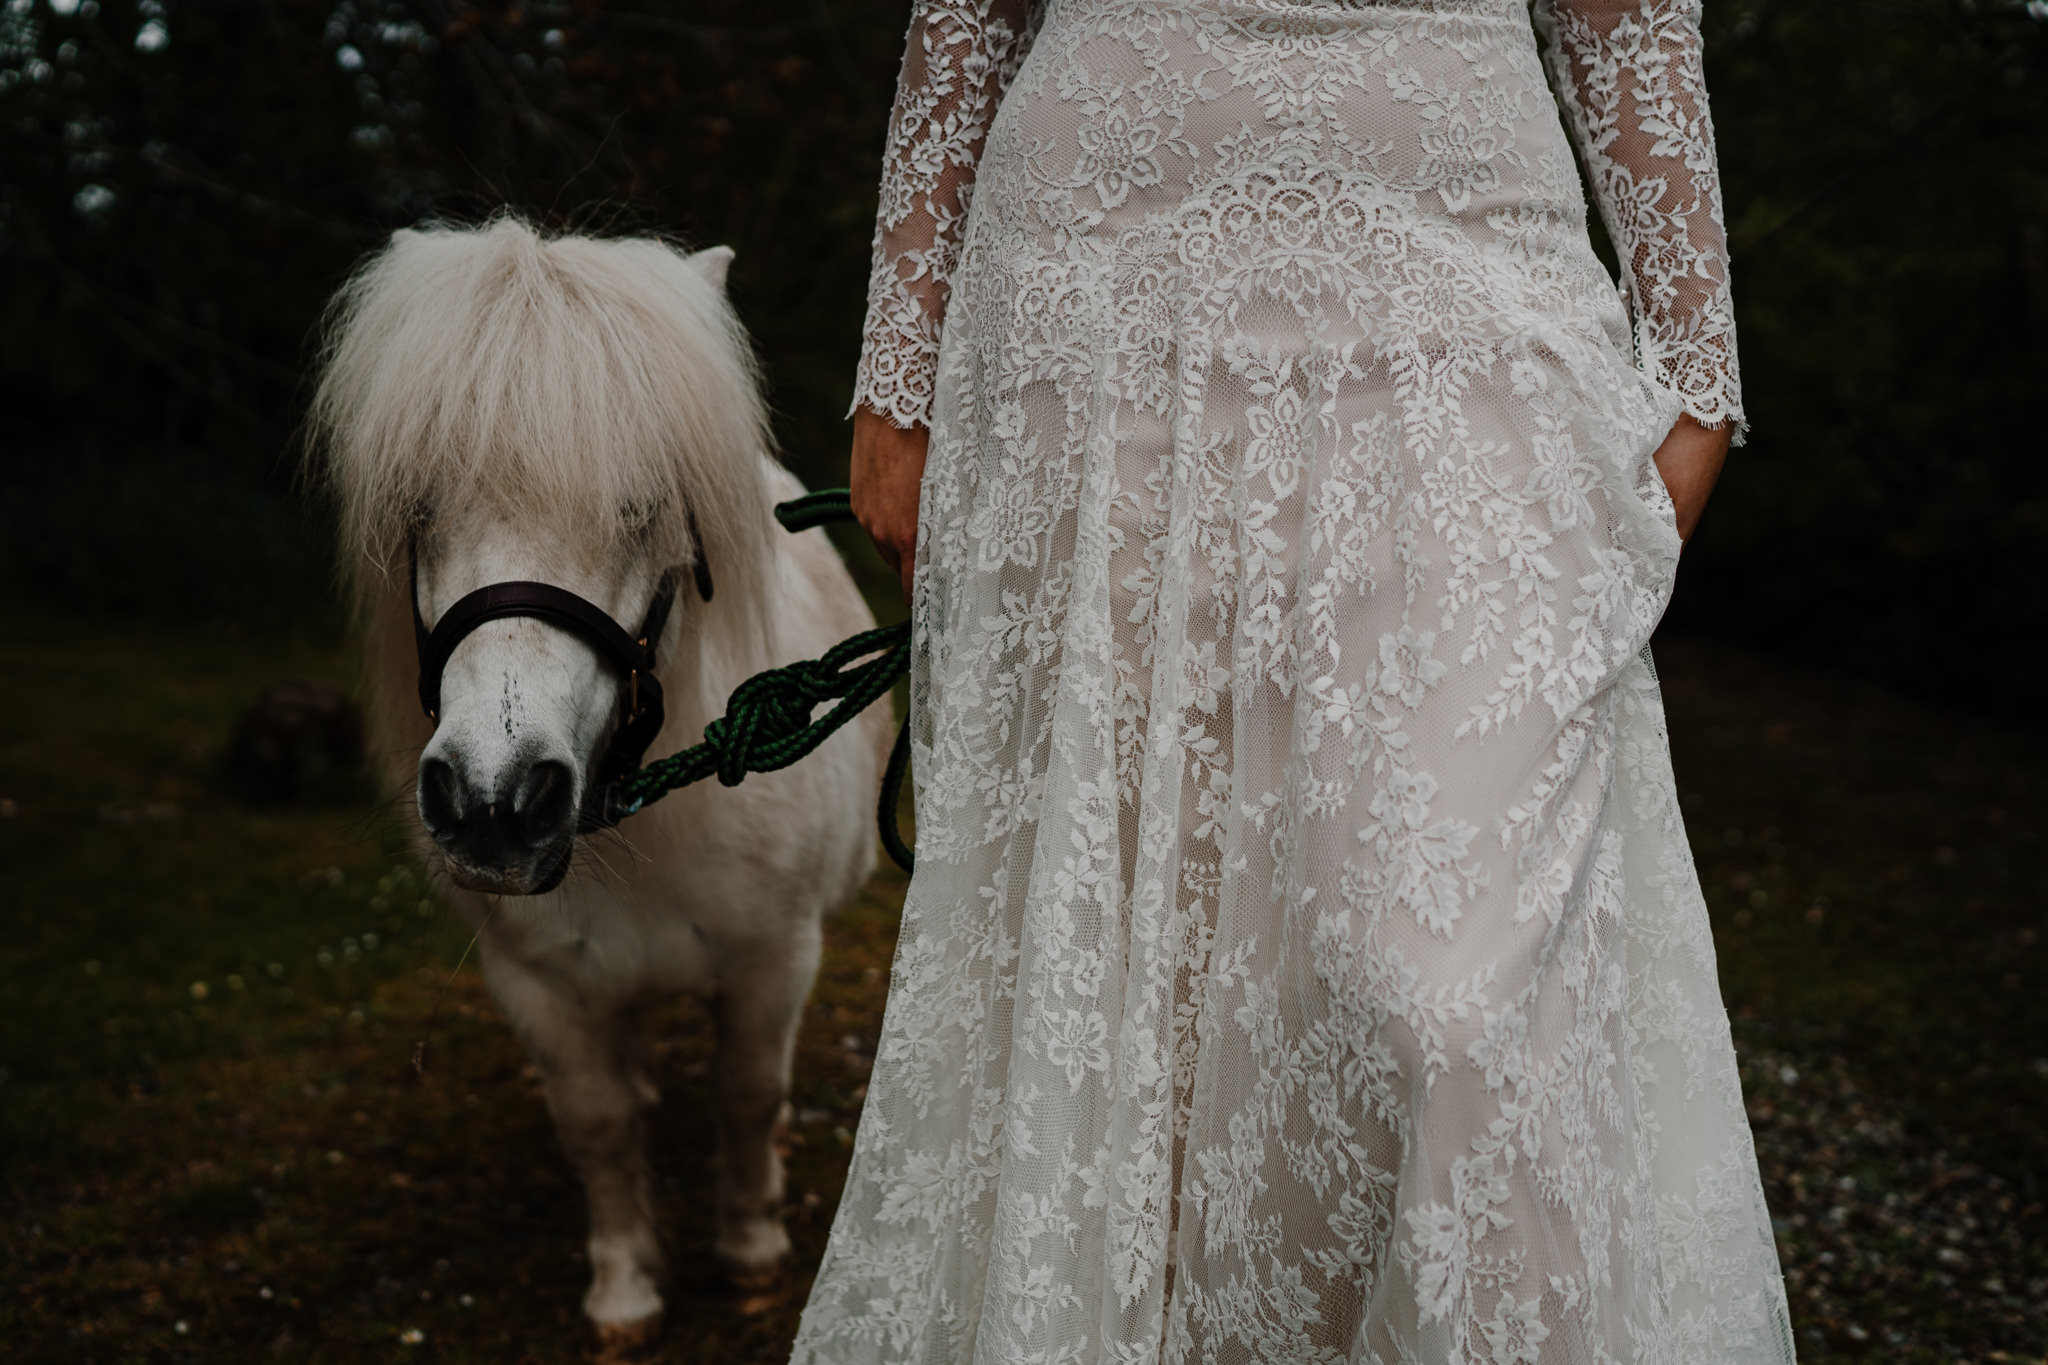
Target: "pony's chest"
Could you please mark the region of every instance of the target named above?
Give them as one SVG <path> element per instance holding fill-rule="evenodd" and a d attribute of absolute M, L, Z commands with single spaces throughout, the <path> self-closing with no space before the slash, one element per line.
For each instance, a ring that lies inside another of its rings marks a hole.
<path fill-rule="evenodd" d="M 528 917 L 503 939 L 502 946 L 532 969 L 559 980 L 584 1000 L 625 1002 L 651 993 L 708 992 L 719 978 L 719 941 L 685 904 L 650 905 L 633 900 L 591 898 L 573 906 L 549 907 L 553 912 Z"/>

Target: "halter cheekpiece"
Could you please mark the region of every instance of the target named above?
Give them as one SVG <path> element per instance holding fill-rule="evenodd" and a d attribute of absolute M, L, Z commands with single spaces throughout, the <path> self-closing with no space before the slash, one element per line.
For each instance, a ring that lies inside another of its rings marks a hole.
<path fill-rule="evenodd" d="M 429 720 L 438 723 L 442 677 L 449 658 L 465 637 L 490 620 L 512 617 L 534 618 L 564 629 L 589 645 L 623 680 L 621 718 L 595 770 L 596 783 L 603 789 L 639 768 L 645 751 L 665 723 L 663 692 L 654 670 L 660 641 L 673 605 L 681 569 L 672 569 L 663 575 L 637 631 L 629 633 L 601 608 L 574 593 L 554 585 L 530 581 L 509 581 L 486 585 L 463 596 L 430 628 L 419 610 L 417 547 L 409 547 L 409 584 L 418 662 L 418 696 Z M 692 573 L 700 598 L 710 601 L 712 582 L 700 539 Z"/>

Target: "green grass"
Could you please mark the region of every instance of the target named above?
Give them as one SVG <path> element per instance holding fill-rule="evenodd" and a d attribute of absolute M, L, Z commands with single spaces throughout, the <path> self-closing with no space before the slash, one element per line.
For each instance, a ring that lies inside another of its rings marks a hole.
<path fill-rule="evenodd" d="M 0 620 L 0 870 L 0 1342 L 9 1361 L 573 1361 L 582 1352 L 582 1206 L 529 1071 L 469 967 L 450 989 L 421 1079 L 409 1057 L 466 936 L 427 893 L 393 822 L 366 796 L 326 808 L 257 813 L 218 796 L 209 773 L 235 712 L 266 682 L 292 674 L 350 681 L 350 656 L 324 643 L 126 626 L 9 611 Z M 2039 1360 L 2048 1287 L 2036 1119 L 2048 1106 L 2048 1037 L 2039 895 L 2042 738 L 1682 641 L 1662 650 L 1678 771 L 1716 929 L 1806 1359 Z M 679 1003 L 658 1019 L 665 1104 L 656 1129 L 662 1219 L 673 1245 L 671 1362 L 781 1361 L 836 1202 L 885 988 L 903 882 L 888 871 L 829 930 L 827 958 L 800 1040 L 789 1218 L 798 1268 L 766 1311 L 744 1314 L 711 1264 L 706 1027 L 695 1005 Z"/>

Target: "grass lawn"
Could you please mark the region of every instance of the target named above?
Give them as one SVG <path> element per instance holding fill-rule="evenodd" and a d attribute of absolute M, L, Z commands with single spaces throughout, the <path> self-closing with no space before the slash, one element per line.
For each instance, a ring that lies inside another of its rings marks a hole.
<path fill-rule="evenodd" d="M 0 1356 L 38 1361 L 574 1361 L 582 1350 L 582 1205 L 524 1061 L 469 967 L 448 991 L 422 1080 L 409 1057 L 466 936 L 428 894 L 390 819 L 368 795 L 322 808 L 256 813 L 218 796 L 208 775 L 236 712 L 264 682 L 291 675 L 350 680 L 349 656 L 318 644 L 79 622 L 9 610 L 0 626 L 0 1235 Z M 1661 647 L 1681 789 L 1714 919 L 1805 1359 L 2040 1361 L 2048 1347 L 2048 1239 L 2039 1115 L 2048 1112 L 2048 955 L 2039 892 L 2044 737 L 1945 713 L 1688 640 Z M 695 1006 L 679 1004 L 659 1019 L 665 1107 L 656 1125 L 662 1216 L 673 1243 L 670 1362 L 781 1361 L 834 1207 L 880 1015 L 903 880 L 889 869 L 829 928 L 827 956 L 799 1047 L 789 1223 L 799 1255 L 787 1290 L 764 1311 L 746 1314 L 716 1280 L 708 1250 L 707 1032 Z"/>

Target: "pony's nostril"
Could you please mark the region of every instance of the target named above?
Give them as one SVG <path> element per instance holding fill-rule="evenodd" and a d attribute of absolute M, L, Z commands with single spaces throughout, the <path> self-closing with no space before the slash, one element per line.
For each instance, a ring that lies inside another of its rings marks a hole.
<path fill-rule="evenodd" d="M 522 780 L 513 800 L 514 817 L 530 843 L 543 843 L 552 838 L 570 821 L 573 811 L 573 778 L 568 766 L 555 760 L 534 763 Z"/>
<path fill-rule="evenodd" d="M 418 801 L 420 814 L 429 831 L 439 836 L 451 834 L 461 825 L 464 815 L 459 782 L 452 766 L 439 758 L 429 758 L 422 761 L 418 783 Z"/>

